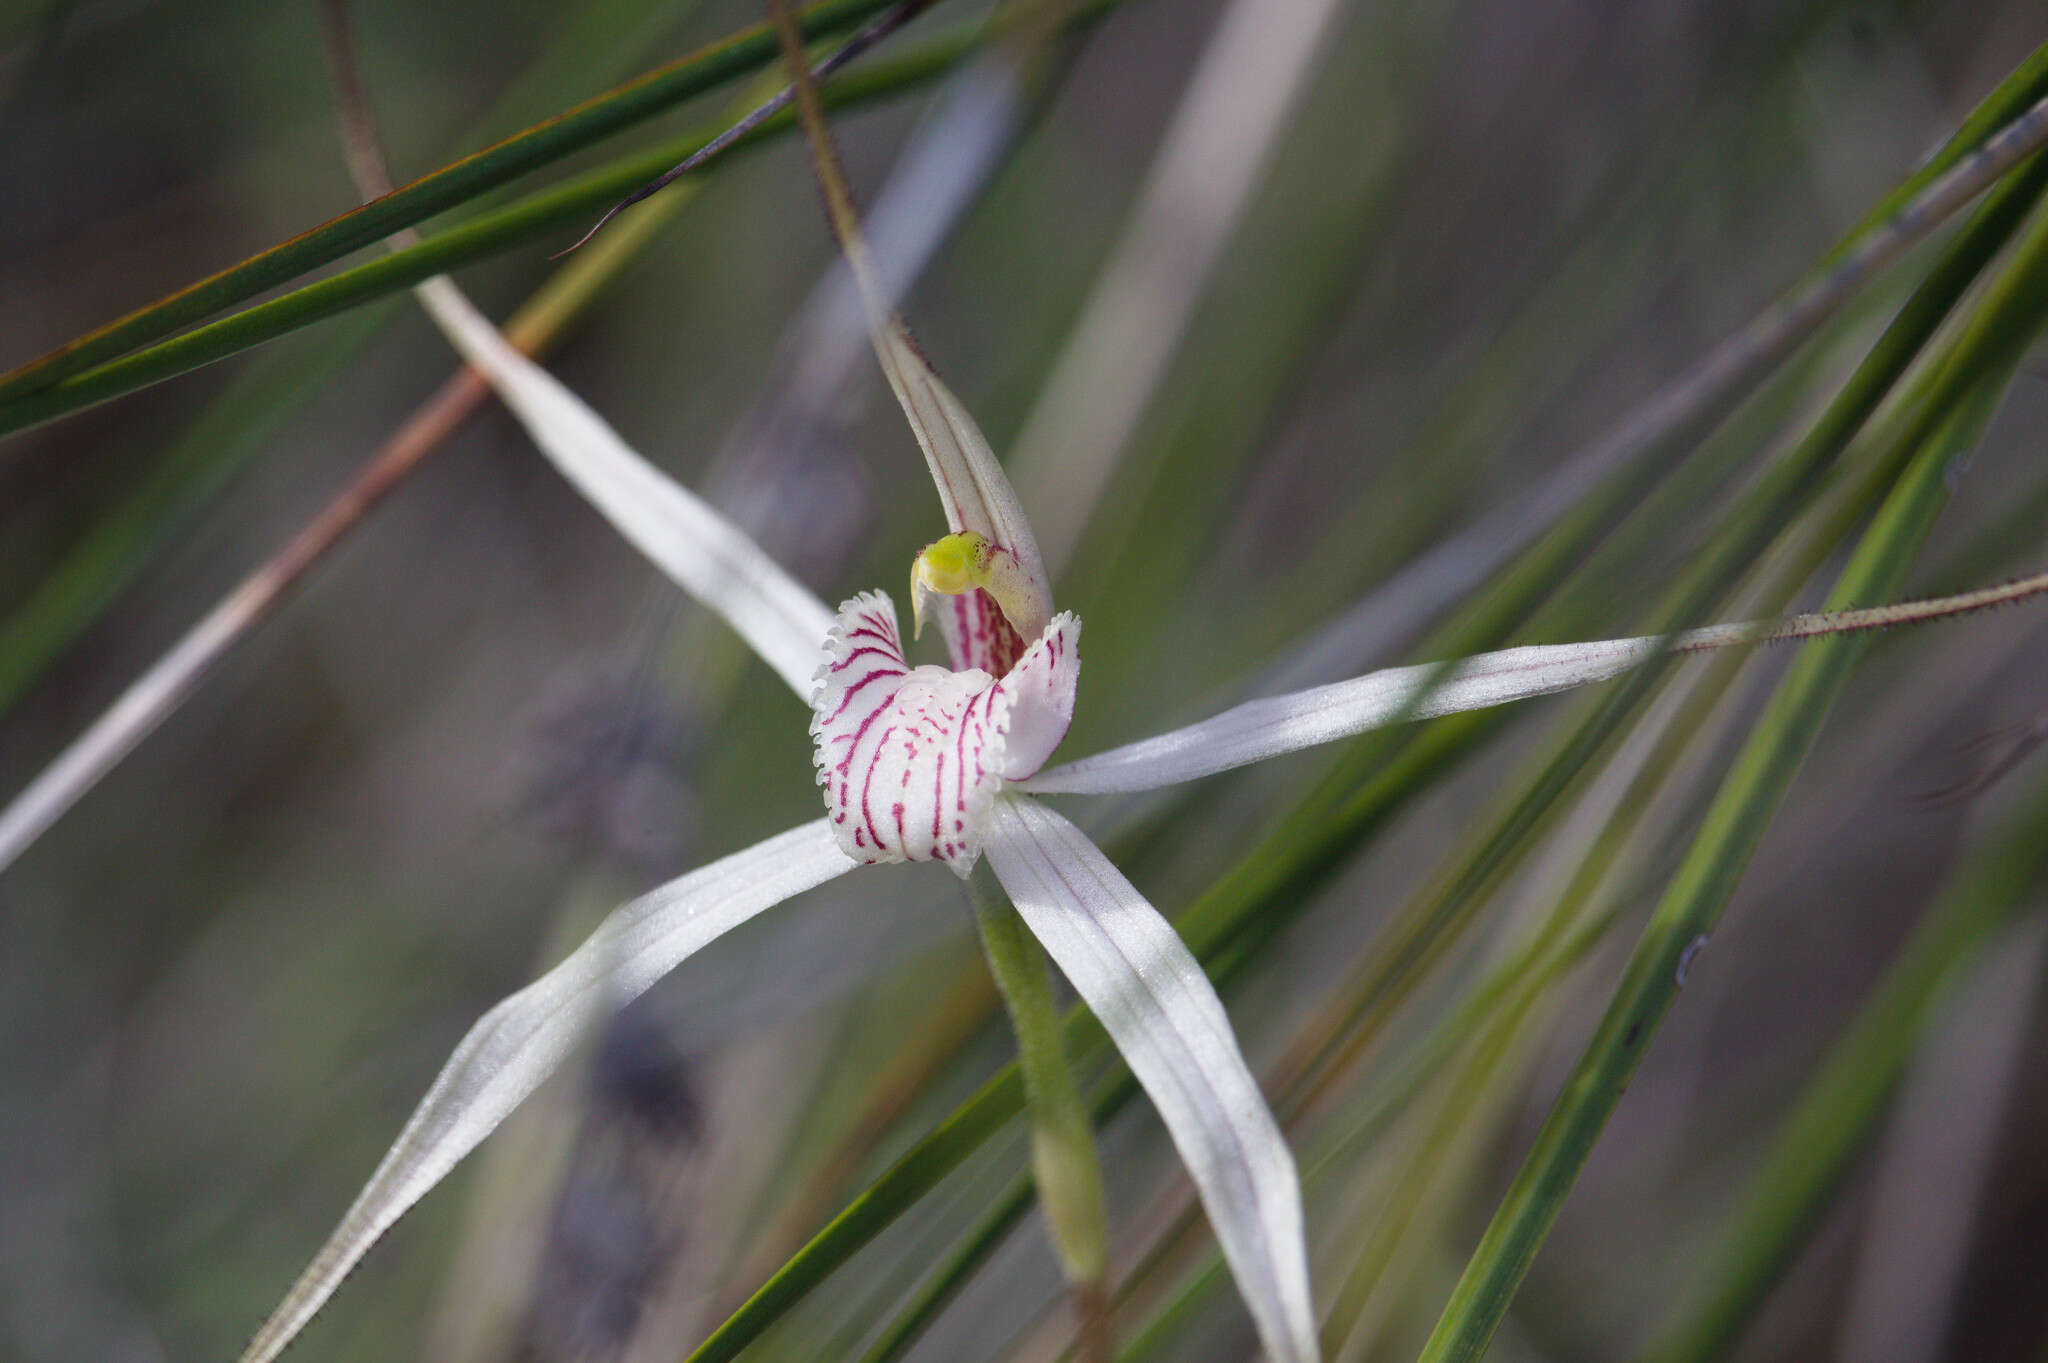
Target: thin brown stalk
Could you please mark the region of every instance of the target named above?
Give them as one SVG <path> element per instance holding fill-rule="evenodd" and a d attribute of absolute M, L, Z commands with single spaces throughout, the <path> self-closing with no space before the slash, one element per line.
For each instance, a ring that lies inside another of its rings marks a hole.
<path fill-rule="evenodd" d="M 697 169 L 790 105 L 795 95 L 795 84 L 787 85 L 728 127 L 725 131 L 660 176 L 613 205 L 582 237 L 550 258 L 559 259 L 587 244 L 619 213 L 651 197 L 681 177 Z M 814 67 L 813 78 L 823 80 L 930 7 L 934 0 L 907 0 L 875 18 Z M 326 0 L 331 5 L 340 0 Z"/>
<path fill-rule="evenodd" d="M 220 658 L 254 625 L 266 618 L 322 557 L 475 410 L 490 390 L 480 377 L 466 370 L 450 378 L 360 469 L 352 479 L 269 559 L 240 582 L 21 793 L 0 815 L 0 866 L 7 865 L 170 714 Z"/>
<path fill-rule="evenodd" d="M 270 615 L 301 579 L 491 395 L 481 376 L 466 367 L 453 375 L 363 464 L 353 478 L 269 559 L 249 574 L 188 631 L 0 812 L 0 869 L 7 866 L 171 714 L 215 664 L 252 628 Z M 655 216 L 608 240 L 606 253 L 581 257 L 550 280 L 504 328 L 509 343 L 527 354 L 538 354 L 561 336 L 569 323 L 649 237 L 662 219 Z M 323 0 L 323 14 L 345 150 L 351 168 L 373 196 L 388 178 L 354 57 L 345 8 L 338 0 Z"/>

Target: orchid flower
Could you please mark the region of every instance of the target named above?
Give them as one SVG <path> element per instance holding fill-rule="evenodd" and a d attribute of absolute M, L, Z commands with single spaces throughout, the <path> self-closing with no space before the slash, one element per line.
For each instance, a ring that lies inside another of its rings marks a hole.
<path fill-rule="evenodd" d="M 1033 795 L 1154 790 L 1399 722 L 1501 704 L 1610 678 L 1661 655 L 1927 620 L 2048 592 L 2048 574 L 1937 601 L 1591 643 L 1520 647 L 1454 662 L 1389 669 L 1305 691 L 1253 700 L 1197 724 L 1051 768 L 1075 709 L 1080 671 L 1081 621 L 1057 611 L 1031 526 L 987 440 L 884 304 L 856 232 L 836 225 L 870 307 L 877 357 L 923 449 L 949 528 L 911 560 L 913 639 L 928 620 L 943 633 L 950 665 L 911 665 L 892 598 L 876 589 L 829 609 L 734 525 L 630 449 L 607 423 L 544 369 L 516 351 L 446 278 L 420 285 L 418 297 L 459 353 L 486 377 L 547 458 L 619 532 L 691 595 L 725 619 L 808 707 L 824 815 L 689 873 L 616 909 L 568 959 L 491 1009 L 463 1039 L 336 1230 L 248 1347 L 243 1363 L 267 1363 L 300 1331 L 380 1235 L 466 1156 L 567 1058 L 594 1014 L 624 1005 L 717 937 L 778 904 L 866 864 L 933 861 L 965 878 L 984 855 L 1022 919 L 1095 1015 L 1153 1103 L 1188 1170 L 1269 1360 L 1296 1363 L 1319 1358 L 1297 1167 L 1210 982 L 1175 930 L 1084 833 Z"/>
<path fill-rule="evenodd" d="M 464 1038 L 333 1235 L 248 1348 L 243 1363 L 268 1361 L 302 1328 L 376 1239 L 494 1129 L 571 1053 L 588 1019 L 637 996 L 698 950 L 762 911 L 867 863 L 938 860 L 963 877 L 984 853 L 1026 923 L 1101 1023 L 1154 1104 L 1187 1167 L 1270 1360 L 1287 1363 L 1318 1357 L 1296 1166 L 1205 973 L 1168 923 L 1077 826 L 1031 796 L 1158 789 L 1395 723 L 1491 706 L 1611 678 L 1671 650 L 1689 651 L 1907 623 L 1995 605 L 2048 591 L 2048 573 L 1955 597 L 1770 623 L 1715 626 L 1678 635 L 1516 648 L 1455 662 L 1388 669 L 1310 690 L 1247 702 L 1199 723 L 1060 766 L 1046 767 L 1071 721 L 1079 678 L 1079 619 L 1054 611 L 1027 521 L 980 431 L 898 328 L 884 368 L 918 423 L 952 531 L 915 557 L 911 577 L 918 618 L 937 617 L 953 665 L 909 665 L 891 598 L 873 590 L 829 610 L 736 527 L 635 453 L 588 405 L 507 343 L 445 278 L 421 286 L 420 298 L 467 361 L 481 369 L 547 457 L 619 531 L 688 592 L 723 617 L 809 706 L 826 815 L 684 875 L 619 908 L 563 963 L 491 1009 Z"/>

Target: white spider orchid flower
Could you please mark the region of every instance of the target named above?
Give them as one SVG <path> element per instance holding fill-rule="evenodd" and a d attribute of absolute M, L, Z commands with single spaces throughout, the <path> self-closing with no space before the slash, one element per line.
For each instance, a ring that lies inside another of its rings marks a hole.
<path fill-rule="evenodd" d="M 379 1236 L 500 1124 L 570 1054 L 589 1019 L 640 994 L 699 949 L 756 914 L 868 862 L 941 861 L 963 877 L 983 853 L 1023 919 L 1098 1018 L 1154 1104 L 1188 1169 L 1269 1359 L 1289 1363 L 1318 1358 L 1297 1170 L 1210 983 L 1173 928 L 1080 830 L 1030 795 L 1138 791 L 1174 784 L 1401 721 L 1496 705 L 1613 677 L 1668 650 L 1691 651 L 1935 618 L 2044 592 L 2048 574 L 1942 600 L 1757 625 L 1720 625 L 1676 636 L 1515 648 L 1454 663 L 1390 669 L 1302 692 L 1250 701 L 1195 725 L 1043 771 L 1072 718 L 1078 674 L 1079 620 L 1054 613 L 1031 530 L 986 442 L 895 321 L 877 330 L 877 353 L 923 444 L 953 530 L 914 561 L 911 590 L 919 621 L 935 614 L 948 640 L 954 667 L 909 666 L 888 596 L 866 592 L 831 612 L 731 523 L 637 455 L 582 401 L 507 343 L 446 279 L 420 286 L 420 298 L 463 356 L 484 374 L 550 460 L 629 541 L 736 630 L 810 706 L 827 815 L 689 873 L 619 908 L 562 964 L 492 1008 L 464 1038 L 335 1232 L 251 1343 L 243 1363 L 267 1363 L 300 1331 Z"/>

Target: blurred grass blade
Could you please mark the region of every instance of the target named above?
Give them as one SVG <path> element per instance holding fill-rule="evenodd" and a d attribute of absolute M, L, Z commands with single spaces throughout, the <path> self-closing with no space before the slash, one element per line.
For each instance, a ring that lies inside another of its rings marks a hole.
<path fill-rule="evenodd" d="M 1281 1363 L 1318 1359 L 1299 1182 L 1291 1152 L 1239 1050 L 1227 1014 L 1195 959 L 1171 927 L 1075 826 L 1037 802 L 1007 795 L 996 802 L 986 853 L 1021 916 L 1093 1012 L 1154 1104 L 1193 1180 L 1270 1360 Z"/>
<path fill-rule="evenodd" d="M 1064 567 L 1119 456 L 1165 370 L 1289 114 L 1314 67 L 1336 0 L 1314 0 L 1274 7 L 1257 0 L 1236 0 L 1219 19 L 1149 170 L 1127 228 L 1104 266 L 1010 453 L 1010 465 L 1025 502 L 1035 509 L 1042 553 L 1052 576 Z"/>
<path fill-rule="evenodd" d="M 420 179 L 396 191 L 106 325 L 0 377 L 0 399 L 31 392 L 165 336 L 207 316 L 286 282 L 631 126 L 730 79 L 762 67 L 775 53 L 775 40 L 767 25 L 758 23 Z M 842 31 L 885 9 L 890 0 L 824 0 L 799 16 L 805 33 L 812 38 Z"/>
<path fill-rule="evenodd" d="M 281 602 L 288 591 L 482 403 L 491 390 L 475 371 L 465 370 L 451 378 L 378 449 L 347 484 L 271 558 L 242 581 L 137 680 L 0 812 L 0 867 L 4 869 L 162 722 L 234 643 Z M 558 270 L 513 317 L 506 334 L 518 349 L 538 351 L 550 343 L 638 251 L 684 199 L 679 192 Z"/>
<path fill-rule="evenodd" d="M 1035 1196 L 1035 1182 L 1028 1176 L 1021 1176 L 991 1203 L 987 1211 L 892 1321 L 888 1329 L 861 1358 L 858 1363 L 896 1363 L 965 1284 L 974 1270 L 982 1264 L 1027 1212 Z"/>
<path fill-rule="evenodd" d="M 2038 1053 L 2027 1045 L 2041 989 L 2048 921 L 2035 913 L 2012 925 L 1965 963 L 1937 1013 L 1927 1021 L 1888 1117 L 1880 1149 L 1874 1152 L 1870 1196 L 1842 1315 L 1840 1357 L 1868 1363 L 1917 1363 L 1940 1354 L 1952 1327 L 1967 1328 L 1963 1289 L 1980 1235 L 1991 1230 L 2004 1207 L 2009 1181 L 1994 1176 L 1996 1155 L 2010 1128 L 2028 1123 L 2018 1092 L 2038 1073 Z"/>
<path fill-rule="evenodd" d="M 603 419 L 545 370 L 512 348 L 451 282 L 441 278 L 420 287 L 420 300 L 467 361 L 482 371 L 557 469 L 637 548 L 694 597 L 725 619 L 804 701 L 809 701 L 833 619 L 831 611 L 731 522 L 634 452 Z"/>
<path fill-rule="evenodd" d="M 1704 824 L 1638 943 L 1616 993 L 1468 1264 L 1423 1351 L 1424 1363 L 1469 1362 L 1483 1353 L 1641 1055 L 1646 1042 L 1677 994 L 1679 962 L 1712 927 L 1859 655 L 1861 639 L 1825 638 L 1804 649 L 1778 689 L 1708 811 Z M 1953 400 L 1934 403 L 1923 418 L 1933 431 L 1912 430 L 1913 461 L 1859 544 L 1829 601 L 1842 609 L 1895 591 L 1943 500 L 1949 461 L 1973 444 L 2048 304 L 2048 213 L 2038 212 L 2017 247 L 2014 261 L 1951 354 L 1939 375 L 1965 391 Z"/>
<path fill-rule="evenodd" d="M 1877 1122 L 1936 1006 L 1963 963 L 1999 923 L 2022 906 L 2048 873 L 2048 786 L 2043 786 L 1997 835 L 1964 852 L 1955 876 L 1804 1089 L 1746 1192 L 1727 1216 L 1713 1249 L 1703 1256 L 1689 1292 L 1645 1356 L 1647 1363 L 1704 1363 L 1725 1357 L 1787 1269 Z"/>
<path fill-rule="evenodd" d="M 0 716 L 8 712 L 60 654 L 122 593 L 157 549 L 169 542 L 196 506 L 208 500 L 290 420 L 391 316 L 390 307 L 362 309 L 337 326 L 266 354 L 237 374 L 168 447 L 134 486 L 37 580 L 32 592 L 0 622 Z"/>
<path fill-rule="evenodd" d="M 1681 653 L 1867 631 L 1945 618 L 2019 601 L 2048 592 L 2048 572 L 2012 582 L 1951 597 L 1851 611 L 1796 616 L 1786 620 L 1724 624 L 1682 632 L 1672 637 L 1651 636 L 1570 644 L 1525 646 L 1442 664 L 1423 664 L 1384 670 L 1304 692 L 1249 701 L 1203 722 L 1053 768 L 1018 785 L 1038 794 L 1135 792 L 1160 788 L 1341 739 L 1404 720 L 1424 720 L 1540 696 L 1613 678 L 1666 652 Z"/>
<path fill-rule="evenodd" d="M 496 1005 L 467 1033 L 337 1229 L 246 1349 L 241 1363 L 268 1363 L 299 1333 L 378 1238 L 467 1155 L 572 1053 L 589 1024 L 641 994 L 696 951 L 757 914 L 854 868 L 821 818 L 683 876 L 615 910 L 577 950 L 544 976 Z"/>
<path fill-rule="evenodd" d="M 27 429 L 179 375 L 477 260 L 485 259 L 550 230 L 580 222 L 718 137 L 727 124 L 720 122 L 586 173 L 425 238 L 418 244 L 352 267 L 161 342 L 68 376 L 37 390 L 0 401 L 0 436 Z M 980 45 L 977 34 L 934 39 L 897 56 L 839 76 L 820 92 L 831 107 L 855 107 L 927 83 L 955 66 Z M 1093 24 L 1125 0 L 1084 0 L 1066 14 L 1068 32 Z M 749 147 L 789 131 L 794 120 L 777 115 L 735 145 Z"/>
<path fill-rule="evenodd" d="M 1015 1065 L 1007 1065 L 878 1176 L 687 1356 L 685 1363 L 729 1363 L 858 1248 L 876 1236 L 1022 1110 L 1022 1086 Z"/>
<path fill-rule="evenodd" d="M 272 594 L 267 580 L 250 580 L 218 604 L 153 665 L 0 812 L 0 870 L 8 866 L 145 737 L 181 701 Z"/>
<path fill-rule="evenodd" d="M 38 583 L 33 594 L 0 624 L 0 715 L 4 715 L 54 660 L 125 588 L 189 510 L 205 502 L 397 312 L 395 305 L 358 308 L 346 321 L 252 359 L 206 405 L 121 502 L 99 520 Z M 640 0 L 607 0 L 578 8 L 569 37 L 556 43 L 482 121 L 482 128 L 518 129 L 563 102 L 567 92 L 617 78 L 662 25 L 674 22 L 675 6 L 648 9 Z"/>
<path fill-rule="evenodd" d="M 1588 490 L 1611 472 L 1665 445 L 1696 438 L 1803 343 L 1853 292 L 2048 139 L 2048 47 L 2042 47 L 1995 89 L 1930 161 L 1878 204 L 1806 278 L 1546 478 L 1531 496 L 1501 507 L 1421 555 L 1339 617 L 1262 681 L 1262 690 L 1287 689 L 1359 667 L 1386 648 L 1393 637 L 1476 588 L 1545 528 L 1582 503 Z"/>

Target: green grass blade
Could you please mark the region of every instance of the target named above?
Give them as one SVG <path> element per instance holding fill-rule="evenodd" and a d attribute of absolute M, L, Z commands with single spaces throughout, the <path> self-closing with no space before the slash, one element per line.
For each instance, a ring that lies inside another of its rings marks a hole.
<path fill-rule="evenodd" d="M 901 1358 L 986 1259 L 1023 1218 L 1035 1200 L 1035 1182 L 1027 1175 L 1018 1177 L 989 1208 L 939 1269 L 934 1272 L 871 1348 L 861 1357 L 861 1363 L 892 1363 Z"/>
<path fill-rule="evenodd" d="M 1710 931 L 1867 641 L 1835 637 L 1801 651 L 1708 811 L 1703 827 L 1638 943 L 1614 997 L 1460 1279 L 1421 1356 L 1426 1363 L 1476 1359 L 1483 1353 L 1637 1063 L 1647 1040 L 1677 994 L 1677 964 L 1696 940 Z M 1973 441 L 2048 301 L 2048 213 L 2032 222 L 2014 263 L 1937 376 L 1937 395 L 1953 401 L 1929 403 L 1927 418 L 1911 432 L 1913 462 L 1857 548 L 1829 600 L 1836 607 L 1883 599 L 1895 592 L 1945 496 L 1945 474 L 1951 457 Z"/>
<path fill-rule="evenodd" d="M 0 437 L 24 430 L 190 371 L 411 286 L 433 276 L 496 254 L 551 230 L 584 221 L 709 142 L 726 128 L 722 121 L 533 194 L 406 247 L 32 392 L 0 403 Z M 979 46 L 975 35 L 955 35 L 832 80 L 820 91 L 832 108 L 858 107 L 928 83 L 953 67 Z M 756 146 L 794 127 L 787 114 L 769 119 L 735 146 Z M 1069 29 L 1097 21 L 1123 0 L 1095 0 L 1070 12 Z"/>
<path fill-rule="evenodd" d="M 1730 1214 L 1684 1305 L 1647 1354 L 1648 1363 L 1703 1363 L 1724 1356 L 1783 1274 L 1877 1122 L 1947 987 L 1976 948 L 2048 875 L 2048 785 L 1993 841 L 1966 851 L 1960 873 L 1921 923 L 1844 1035 L 1836 1043 L 1781 1128 L 1740 1206 Z"/>
<path fill-rule="evenodd" d="M 1970 112 L 1958 129 L 1926 163 L 1875 205 L 1820 263 L 1816 271 L 1826 270 L 1855 252 L 1859 241 L 1894 216 L 1931 182 L 1973 153 L 2001 128 L 2015 120 L 2048 93 L 2048 43 L 2036 49 Z"/>
<path fill-rule="evenodd" d="M 1021 1111 L 1024 1091 L 1013 1063 L 991 1078 L 977 1093 L 902 1156 L 840 1212 L 689 1355 L 685 1363 L 728 1363 L 815 1285 L 894 1220 Z"/>
<path fill-rule="evenodd" d="M 730 79 L 756 71 L 776 55 L 775 37 L 767 23 L 758 23 L 487 148 L 106 325 L 0 377 L 0 398 L 39 390 L 295 278 L 610 136 Z M 799 16 L 811 38 L 840 32 L 883 10 L 890 0 L 822 0 Z"/>

